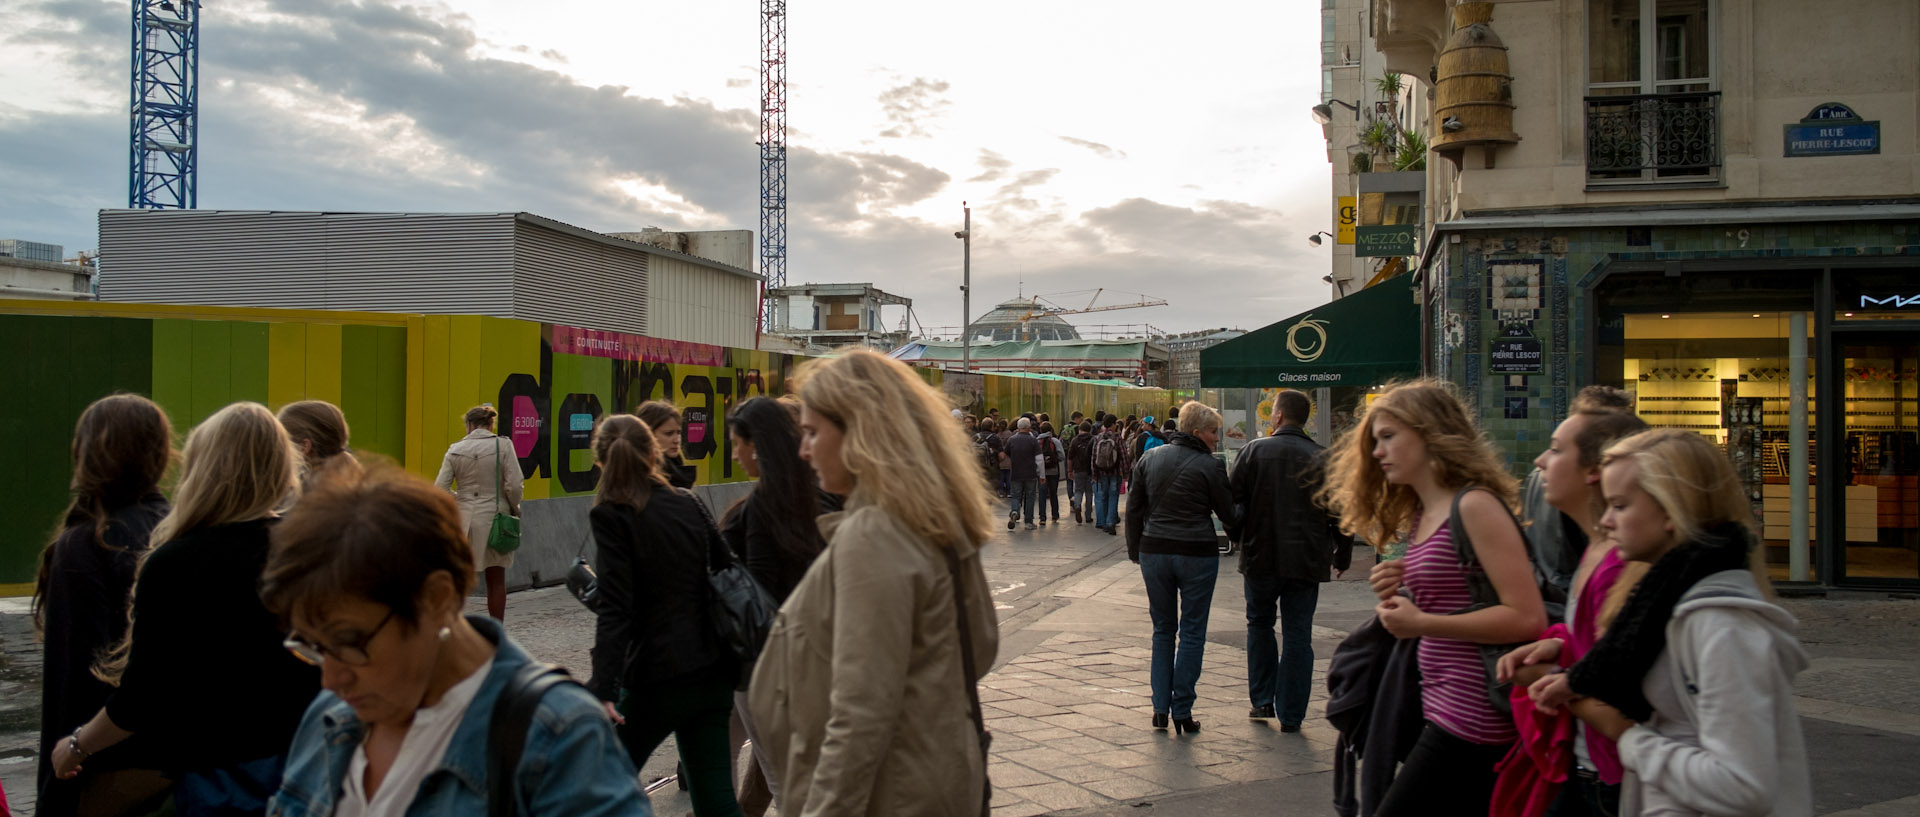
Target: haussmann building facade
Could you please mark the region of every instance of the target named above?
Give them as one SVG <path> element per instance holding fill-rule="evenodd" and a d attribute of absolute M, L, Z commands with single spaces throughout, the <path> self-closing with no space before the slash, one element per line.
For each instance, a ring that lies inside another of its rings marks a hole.
<path fill-rule="evenodd" d="M 1374 5 L 1372 34 L 1390 69 L 1429 80 L 1433 95 L 1426 226 L 1415 264 L 1425 370 L 1466 387 L 1490 433 L 1522 473 L 1583 385 L 1607 384 L 1635 392 L 1640 415 L 1653 426 L 1694 430 L 1726 446 L 1754 504 L 1776 580 L 1792 585 L 1910 590 L 1920 586 L 1920 150 L 1920 3 L 1904 0 L 1811 3 L 1800 0 L 1529 0 L 1452 3 L 1442 0 L 1381 0 Z"/>

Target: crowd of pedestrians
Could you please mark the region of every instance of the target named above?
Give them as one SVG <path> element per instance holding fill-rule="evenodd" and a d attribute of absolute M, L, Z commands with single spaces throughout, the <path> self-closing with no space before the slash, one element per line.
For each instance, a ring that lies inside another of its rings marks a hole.
<path fill-rule="evenodd" d="M 1427 379 L 1388 387 L 1327 447 L 1305 431 L 1315 408 L 1303 392 L 1280 392 L 1270 433 L 1223 458 L 1221 412 L 1193 401 L 1160 416 L 966 414 L 902 364 L 863 350 L 805 364 L 790 380 L 793 396 L 744 400 L 726 417 L 731 451 L 753 488 L 717 514 L 691 491 L 696 472 L 680 458 L 683 416 L 664 401 L 598 419 L 589 446 L 599 475 L 590 510 L 592 661 L 580 683 L 530 658 L 502 625 L 522 497 L 522 466 L 491 405 L 473 407 L 433 483 L 352 451 L 345 414 L 329 403 L 231 404 L 193 427 L 177 455 L 166 412 L 147 398 L 119 394 L 92 403 L 75 423 L 71 504 L 41 558 L 32 611 L 46 641 L 38 805 L 43 815 L 385 815 L 418 814 L 650 815 L 635 770 L 672 735 L 695 815 L 983 815 L 991 806 L 986 729 L 975 687 L 999 651 L 998 621 L 980 560 L 1006 509 L 1006 531 L 1062 525 L 1061 482 L 1072 521 L 1119 537 L 1141 572 L 1152 630 L 1148 727 L 1198 737 L 1194 711 L 1223 536 L 1239 543 L 1246 615 L 1249 715 L 1297 732 L 1307 720 L 1319 586 L 1350 569 L 1356 540 L 1374 546 L 1375 615 L 1335 652 L 1326 715 L 1341 735 L 1335 797 L 1343 815 L 1811 814 L 1811 796 L 1791 683 L 1806 663 L 1789 616 L 1772 603 L 1750 507 L 1724 454 L 1697 433 L 1646 429 L 1624 391 L 1585 389 L 1521 487 L 1451 386 Z M 475 584 L 483 587 L 487 615 L 463 613 Z M 744 597 L 719 584 L 732 570 L 749 577 Z"/>

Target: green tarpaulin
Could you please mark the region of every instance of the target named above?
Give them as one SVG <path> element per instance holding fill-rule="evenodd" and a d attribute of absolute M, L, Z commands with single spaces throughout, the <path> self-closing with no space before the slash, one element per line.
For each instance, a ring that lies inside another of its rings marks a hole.
<path fill-rule="evenodd" d="M 1372 386 L 1396 378 L 1413 377 L 1420 371 L 1420 311 L 1405 277 L 1393 279 L 1207 349 L 1201 352 L 1201 383 L 1204 388 L 1310 388 L 1340 386 Z"/>

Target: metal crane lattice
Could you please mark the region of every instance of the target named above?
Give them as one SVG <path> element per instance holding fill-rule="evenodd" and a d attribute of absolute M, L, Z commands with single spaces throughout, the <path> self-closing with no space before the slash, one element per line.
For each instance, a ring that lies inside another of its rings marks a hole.
<path fill-rule="evenodd" d="M 133 0 L 129 205 L 130 209 L 194 209 L 197 205 L 197 109 L 200 0 Z"/>
<path fill-rule="evenodd" d="M 760 184 L 761 269 L 768 291 L 787 284 L 787 126 L 786 51 L 787 35 L 786 0 L 762 0 L 761 55 Z M 770 302 L 765 302 L 762 312 L 765 328 L 772 330 L 774 320 Z"/>

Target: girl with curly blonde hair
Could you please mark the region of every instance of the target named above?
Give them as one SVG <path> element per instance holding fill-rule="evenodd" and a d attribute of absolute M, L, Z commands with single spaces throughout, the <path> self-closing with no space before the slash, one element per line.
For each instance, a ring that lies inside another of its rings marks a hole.
<path fill-rule="evenodd" d="M 1421 638 L 1418 650 L 1422 707 L 1428 723 L 1376 812 L 1377 816 L 1484 813 L 1489 807 L 1497 765 L 1517 736 L 1509 716 L 1495 708 L 1479 647 L 1529 641 L 1545 627 L 1546 617 L 1522 533 L 1512 516 L 1517 484 L 1450 384 L 1424 378 L 1390 387 L 1334 445 L 1327 480 L 1318 497 L 1340 517 L 1343 529 L 1377 545 L 1405 540 L 1403 557 L 1378 563 L 1369 580 L 1380 602 L 1375 611 L 1381 624 L 1397 638 Z M 1475 605 L 1472 583 L 1491 584 L 1499 603 Z M 1471 540 L 1471 547 L 1457 550 L 1453 538 L 1455 527 Z"/>

